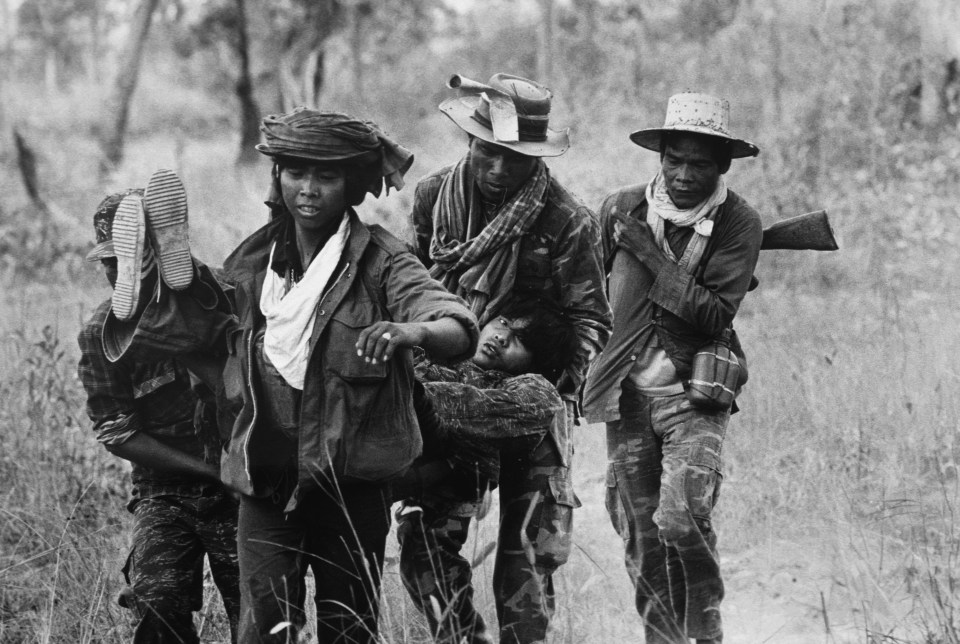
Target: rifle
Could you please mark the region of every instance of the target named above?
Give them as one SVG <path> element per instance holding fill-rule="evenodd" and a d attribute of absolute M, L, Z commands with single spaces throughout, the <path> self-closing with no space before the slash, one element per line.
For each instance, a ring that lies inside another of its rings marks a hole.
<path fill-rule="evenodd" d="M 777 222 L 764 229 L 761 244 L 761 250 L 778 249 L 834 251 L 839 248 L 825 210 L 818 210 Z"/>

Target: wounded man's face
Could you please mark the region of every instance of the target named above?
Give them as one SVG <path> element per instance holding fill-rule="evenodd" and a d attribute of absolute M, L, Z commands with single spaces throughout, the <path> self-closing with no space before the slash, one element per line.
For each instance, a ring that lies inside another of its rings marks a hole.
<path fill-rule="evenodd" d="M 513 374 L 521 374 L 531 370 L 533 357 L 531 352 L 523 342 L 521 337 L 527 321 L 522 319 L 514 320 L 501 316 L 495 318 L 489 322 L 481 329 L 477 350 L 473 358 L 474 363 L 484 369 L 493 369 L 507 372 Z"/>

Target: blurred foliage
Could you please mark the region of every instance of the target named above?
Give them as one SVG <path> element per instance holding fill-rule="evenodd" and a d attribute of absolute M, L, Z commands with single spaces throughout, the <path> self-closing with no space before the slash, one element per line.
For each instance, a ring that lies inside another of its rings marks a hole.
<path fill-rule="evenodd" d="M 541 3 L 508 0 L 462 3 L 439 0 L 286 0 L 269 3 L 247 0 L 253 84 L 261 111 L 275 112 L 291 101 L 362 113 L 413 146 L 420 159 L 410 178 L 458 156 L 463 140 L 435 110 L 449 92 L 443 82 L 455 71 L 482 81 L 499 70 L 533 77 L 542 56 L 553 55 L 553 78 L 542 79 L 555 93 L 553 124 L 571 129 L 573 150 L 550 163 L 552 170 L 592 206 L 617 185 L 648 180 L 657 159 L 627 142 L 628 131 L 661 123 L 667 96 L 690 88 L 722 95 L 731 100 L 732 130 L 760 145 L 761 157 L 734 164 L 730 184 L 760 209 L 768 222 L 821 207 L 829 210 L 844 250 L 836 257 L 784 252 L 765 256 L 761 268 L 790 286 L 886 285 L 937 288 L 957 282 L 949 272 L 933 269 L 934 256 L 957 259 L 957 111 L 945 97 L 944 120 L 933 126 L 919 124 L 921 37 L 918 13 L 926 6 L 904 0 L 845 0 L 833 3 L 739 0 L 656 2 L 649 0 L 554 0 L 554 41 L 549 52 L 541 51 L 538 37 Z M 125 14 L 106 0 L 24 0 L 14 40 L 0 54 L 9 64 L 0 106 L 0 141 L 8 136 L 9 124 L 22 123 L 39 151 L 41 177 L 47 177 L 44 196 L 84 222 L 103 180 L 89 170 L 104 79 L 116 61 L 111 38 L 98 39 L 98 58 L 89 54 L 95 19 L 104 37 L 120 30 Z M 129 145 L 139 150 L 173 147 L 173 164 L 185 162 L 190 150 L 238 138 L 236 0 L 164 0 L 157 18 L 131 116 Z M 0 182 L 7 195 L 0 224 L 10 234 L 0 255 L 30 274 L 29 261 L 10 257 L 12 248 L 31 243 L 18 228 L 26 201 L 11 171 Z M 57 25 L 63 46 L 73 48 L 57 89 L 42 86 L 44 25 Z M 148 161 L 141 154 L 107 180 L 124 181 Z M 207 176 L 223 163 L 223 156 L 199 160 L 194 172 Z M 96 59 L 104 70 L 99 85 L 83 66 Z M 214 214 L 233 217 L 224 198 L 202 197 L 220 204 Z M 12 171 L 12 158 L 0 145 L 0 167 Z M 62 251 L 53 247 L 39 251 L 38 264 Z"/>

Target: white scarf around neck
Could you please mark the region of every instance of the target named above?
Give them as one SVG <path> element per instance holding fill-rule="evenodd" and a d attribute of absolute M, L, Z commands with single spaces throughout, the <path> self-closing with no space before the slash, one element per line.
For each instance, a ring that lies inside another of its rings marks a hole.
<path fill-rule="evenodd" d="M 648 185 L 646 190 L 647 208 L 647 222 L 654 234 L 658 244 L 667 256 L 681 267 L 691 273 L 696 270 L 709 238 L 712 234 L 715 215 L 718 209 L 727 199 L 727 189 L 722 175 L 719 177 L 716 188 L 710 196 L 692 208 L 686 209 L 679 209 L 670 198 L 661 170 Z M 664 221 L 668 221 L 679 227 L 693 227 L 694 233 L 681 258 L 677 258 L 665 237 Z"/>
<path fill-rule="evenodd" d="M 301 280 L 285 292 L 285 280 L 271 268 L 276 242 L 271 247 L 270 258 L 263 284 L 260 301 L 260 309 L 267 320 L 263 346 L 266 356 L 291 387 L 302 391 L 310 352 L 309 345 L 316 319 L 317 308 L 326 287 L 344 251 L 349 233 L 350 217 L 345 213 L 337 232 L 331 236 L 308 266 Z"/>

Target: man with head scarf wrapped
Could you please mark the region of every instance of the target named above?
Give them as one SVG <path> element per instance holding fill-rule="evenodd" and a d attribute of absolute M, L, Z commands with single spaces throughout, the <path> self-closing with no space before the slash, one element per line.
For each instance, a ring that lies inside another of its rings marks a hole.
<path fill-rule="evenodd" d="M 391 504 L 388 479 L 404 471 L 420 453 L 422 444 L 413 404 L 412 347 L 418 346 L 436 358 L 457 359 L 473 355 L 477 340 L 477 322 L 462 301 L 433 280 L 413 254 L 382 228 L 362 224 L 353 209 L 369 192 L 378 196 L 383 186 L 399 188 L 413 155 L 382 133 L 376 125 L 343 114 L 303 109 L 263 119 L 264 142 L 257 149 L 273 160 L 270 222 L 243 241 L 224 263 L 225 274 L 236 287 L 237 330 L 231 335 L 223 377 L 221 412 L 230 430 L 221 473 L 225 483 L 240 491 L 239 546 L 242 602 L 240 636 L 241 642 L 284 642 L 293 640 L 304 622 L 305 572 L 311 566 L 316 583 L 317 635 L 320 642 L 376 642 L 380 580 Z"/>
<path fill-rule="evenodd" d="M 610 333 L 611 315 L 605 294 L 599 247 L 598 218 L 554 178 L 542 158 L 562 155 L 569 147 L 568 132 L 549 128 L 552 93 L 539 83 L 507 74 L 495 74 L 486 85 L 454 75 L 449 86 L 459 88 L 462 95 L 444 101 L 438 108 L 469 136 L 467 153 L 459 162 L 428 175 L 417 185 L 411 218 L 416 237 L 416 255 L 449 290 L 465 298 L 482 325 L 496 316 L 513 296 L 556 304 L 573 321 L 579 343 L 565 370 L 554 383 L 567 404 L 567 415 L 559 414 L 548 435 L 533 453 L 502 452 L 500 535 L 493 580 L 501 642 L 538 642 L 544 640 L 554 604 L 552 573 L 566 561 L 569 552 L 573 508 L 578 504 L 568 475 L 573 443 L 570 435 L 576 401 L 589 359 L 601 349 Z M 463 527 L 457 533 L 466 536 L 470 515 L 450 516 Z M 464 543 L 447 542 L 452 551 Z"/>

